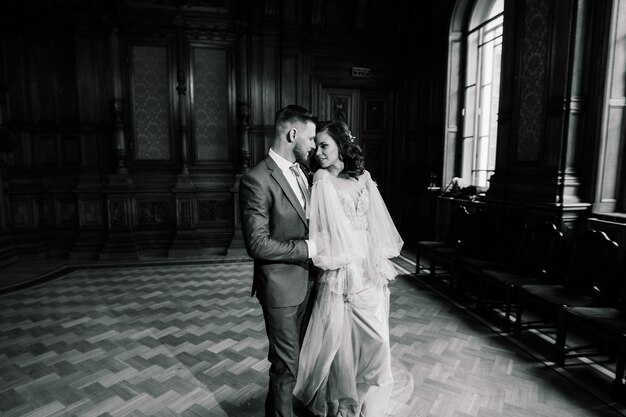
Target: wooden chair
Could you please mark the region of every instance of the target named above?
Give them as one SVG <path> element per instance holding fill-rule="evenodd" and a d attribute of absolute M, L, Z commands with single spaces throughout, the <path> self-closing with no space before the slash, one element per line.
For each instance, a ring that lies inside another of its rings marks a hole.
<path fill-rule="evenodd" d="M 433 257 L 435 264 L 448 271 L 448 283 L 450 287 L 456 287 L 458 271 L 457 264 L 459 259 L 470 257 L 476 258 L 485 256 L 485 253 L 489 253 L 493 244 L 493 237 L 495 225 L 491 214 L 483 210 L 478 210 L 470 215 L 470 220 L 465 237 L 462 238 L 460 244 L 453 247 L 439 247 L 434 249 Z"/>
<path fill-rule="evenodd" d="M 623 380 L 626 368 L 626 283 L 623 269 L 618 278 L 611 281 L 614 285 L 603 292 L 599 292 L 596 296 L 605 307 L 590 307 L 566 306 L 561 309 L 557 326 L 557 336 L 555 346 L 555 360 L 558 365 L 564 365 L 567 358 L 586 356 L 608 352 L 616 357 L 616 366 L 615 377 L 612 383 L 612 395 L 621 397 L 625 391 Z M 587 345 L 566 346 L 567 338 L 569 330 L 576 331 L 577 335 L 590 340 L 591 344 Z"/>
<path fill-rule="evenodd" d="M 554 282 L 554 276 L 556 272 L 556 259 L 563 235 L 552 222 L 541 222 L 530 229 L 529 238 L 522 244 L 517 269 L 483 269 L 480 276 L 479 289 L 477 296 L 477 308 L 481 310 L 490 307 L 504 308 L 504 316 L 502 322 L 502 331 L 509 332 L 511 313 L 517 301 L 517 291 L 522 285 L 539 284 Z"/>
<path fill-rule="evenodd" d="M 437 265 L 435 257 L 435 250 L 443 248 L 458 248 L 468 236 L 470 221 L 470 215 L 466 207 L 462 205 L 455 208 L 451 214 L 445 240 L 439 241 L 420 241 L 417 243 L 416 272 L 418 275 L 422 269 L 420 260 L 427 257 L 429 261 L 429 266 L 430 276 L 434 278 L 437 274 L 436 271 Z"/>
<path fill-rule="evenodd" d="M 590 230 L 581 234 L 574 242 L 561 284 L 540 284 L 522 285 L 517 292 L 518 296 L 518 305 L 515 326 L 515 333 L 519 335 L 523 329 L 545 327 L 556 327 L 560 312 L 563 306 L 591 307 L 602 306 L 604 301 L 600 295 L 611 289 L 618 257 L 618 246 L 601 231 Z M 526 309 L 532 309 L 541 319 L 524 321 L 524 313 Z"/>
<path fill-rule="evenodd" d="M 475 256 L 460 256 L 456 263 L 457 280 L 466 292 L 475 293 L 479 292 L 479 281 L 483 270 L 519 270 L 522 264 L 524 255 L 527 250 L 530 233 L 527 225 L 521 216 L 514 215 L 508 215 L 495 223 L 491 229 L 491 233 L 486 234 L 491 240 L 488 250 Z"/>

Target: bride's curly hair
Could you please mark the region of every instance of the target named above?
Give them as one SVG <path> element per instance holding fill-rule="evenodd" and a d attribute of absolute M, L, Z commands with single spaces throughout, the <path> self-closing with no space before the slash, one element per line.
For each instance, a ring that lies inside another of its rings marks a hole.
<path fill-rule="evenodd" d="M 339 152 L 339 158 L 344 164 L 343 174 L 353 178 L 357 178 L 364 173 L 364 159 L 362 150 L 360 146 L 356 144 L 356 138 L 352 135 L 345 122 L 341 121 L 322 121 L 317 123 L 317 133 L 326 132 L 335 142 L 338 146 Z M 316 158 L 312 157 L 312 163 L 313 172 L 320 167 Z"/>

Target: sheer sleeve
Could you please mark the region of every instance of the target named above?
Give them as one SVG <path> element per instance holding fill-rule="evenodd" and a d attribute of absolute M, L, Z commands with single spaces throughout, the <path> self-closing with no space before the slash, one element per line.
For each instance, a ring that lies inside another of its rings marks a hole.
<path fill-rule="evenodd" d="M 355 244 L 349 221 L 344 212 L 335 188 L 328 175 L 324 170 L 315 176 L 311 195 L 309 229 L 309 239 L 313 241 L 317 249 L 317 255 L 313 257 L 313 263 L 318 267 L 325 270 L 333 270 L 352 264 L 359 264 L 363 259 L 363 255 L 354 250 L 359 245 Z"/>
<path fill-rule="evenodd" d="M 372 261 L 377 272 L 388 281 L 394 278 L 398 273 L 388 259 L 398 256 L 403 245 L 403 241 L 396 228 L 381 195 L 377 185 L 371 178 L 369 172 L 365 172 L 370 201 L 367 214 L 368 222 L 368 237 L 372 250 Z"/>

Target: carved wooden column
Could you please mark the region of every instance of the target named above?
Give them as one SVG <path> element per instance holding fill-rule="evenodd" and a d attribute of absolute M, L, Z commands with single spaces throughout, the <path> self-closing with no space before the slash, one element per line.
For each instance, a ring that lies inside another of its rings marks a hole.
<path fill-rule="evenodd" d="M 239 188 L 242 176 L 249 170 L 250 166 L 249 128 L 249 107 L 248 62 L 247 58 L 248 48 L 247 44 L 248 38 L 243 34 L 238 45 L 237 66 L 237 98 L 238 102 L 237 107 L 239 158 L 240 165 L 239 171 L 235 176 L 235 181 L 233 186 L 230 191 L 233 199 L 233 216 L 234 230 L 230 245 L 227 251 L 227 255 L 232 256 L 247 256 L 243 239 L 240 222 L 239 193 Z"/>
<path fill-rule="evenodd" d="M 106 204 L 108 236 L 104 246 L 99 255 L 99 259 L 138 259 L 137 247 L 134 235 L 134 231 L 136 224 L 136 213 L 133 182 L 127 171 L 125 163 L 127 154 L 124 130 L 124 103 L 122 97 L 121 61 L 118 29 L 114 25 L 109 35 L 111 69 L 113 90 L 113 97 L 111 101 L 111 107 L 113 118 L 113 124 L 112 143 L 116 161 L 113 173 L 108 176 L 107 186 L 104 190 L 106 197 Z"/>
<path fill-rule="evenodd" d="M 179 110 L 178 118 L 179 124 L 179 131 L 178 138 L 180 143 L 181 159 L 182 166 L 181 173 L 184 176 L 189 174 L 188 165 L 188 146 L 187 123 L 187 80 L 184 68 L 184 62 L 183 52 L 185 49 L 185 42 L 182 27 L 184 23 L 179 15 L 174 24 L 178 26 L 177 31 L 177 85 L 176 89 L 178 94 Z"/>
<path fill-rule="evenodd" d="M 579 174 L 582 157 L 579 153 L 584 136 L 583 129 L 587 115 L 588 87 L 585 81 L 590 65 L 586 48 L 590 34 L 589 0 L 565 1 L 534 0 L 525 2 L 506 2 L 502 70 L 502 92 L 499 111 L 496 174 L 491 177 L 487 200 L 504 203 L 513 210 L 522 209 L 534 217 L 553 221 L 565 231 L 573 225 L 590 204 L 581 197 Z"/>
<path fill-rule="evenodd" d="M 171 189 L 175 199 L 176 221 L 176 234 L 171 244 L 168 252 L 168 256 L 191 256 L 201 254 L 201 248 L 195 231 L 197 224 L 197 212 L 196 189 L 189 174 L 188 161 L 188 137 L 187 130 L 188 80 L 185 70 L 185 60 L 183 54 L 186 48 L 185 38 L 183 30 L 184 21 L 180 15 L 175 18 L 174 24 L 177 28 L 177 84 L 176 88 L 178 96 L 178 141 L 180 145 L 181 165 L 181 171 L 177 176 L 176 186 Z"/>
<path fill-rule="evenodd" d="M 239 188 L 242 177 L 249 169 L 250 155 L 248 140 L 249 136 L 249 115 L 247 103 L 239 103 L 238 108 L 240 155 L 241 165 L 239 173 L 235 175 L 235 183 L 231 191 L 233 198 L 233 207 L 234 231 L 229 248 L 226 255 L 233 256 L 247 256 L 241 229 L 240 218 L 239 195 Z"/>
<path fill-rule="evenodd" d="M 81 147 L 83 151 L 80 160 L 80 171 L 74 192 L 76 201 L 77 233 L 69 254 L 70 259 L 97 259 L 107 237 L 107 226 L 102 176 L 99 171 L 99 141 L 100 131 L 83 130 L 80 134 Z M 99 99 L 104 91 L 104 81 L 98 67 L 103 62 L 107 62 L 110 56 L 103 48 L 109 40 L 106 35 L 110 27 L 104 25 L 100 26 L 78 26 L 75 35 L 75 39 L 78 94 L 78 107 L 81 126 L 104 125 L 111 121 L 102 112 L 102 104 Z M 118 165 L 113 171 L 125 175 L 125 153 L 121 107 L 121 100 L 118 104 L 119 109 L 113 113 L 113 151 Z"/>
<path fill-rule="evenodd" d="M 569 77 L 562 73 L 552 74 L 557 79 L 562 78 L 567 81 L 561 85 L 556 84 L 554 95 L 554 113 L 549 112 L 547 135 L 562 129 L 560 136 L 561 152 L 558 169 L 558 191 L 557 198 L 562 208 L 561 217 L 561 229 L 565 232 L 577 228 L 578 220 L 591 206 L 590 202 L 581 198 L 580 178 L 583 158 L 580 151 L 583 147 L 585 121 L 588 117 L 588 105 L 589 101 L 586 77 L 590 70 L 590 65 L 586 56 L 589 52 L 586 47 L 591 33 L 590 16 L 591 9 L 590 0 L 580 0 L 567 3 L 568 7 L 567 12 L 571 18 L 555 28 L 555 38 L 563 31 L 563 44 L 570 44 L 569 52 L 563 59 L 564 66 L 568 69 Z M 569 33 L 565 30 L 570 27 Z"/>
<path fill-rule="evenodd" d="M 0 159 L 0 269 L 18 261 L 18 256 L 13 241 L 12 234 L 9 227 L 8 218 L 8 214 L 5 209 L 8 205 L 7 197 L 4 192 L 4 179 L 8 174 L 8 170 L 3 159 Z"/>
<path fill-rule="evenodd" d="M 5 194 L 4 189 L 5 178 L 8 178 L 8 167 L 6 163 L 5 156 L 13 151 L 14 145 L 12 136 L 9 131 L 7 124 L 8 110 L 7 100 L 8 84 L 0 77 L 0 269 L 17 261 L 18 257 L 13 241 L 7 210 L 9 206 L 8 198 Z"/>

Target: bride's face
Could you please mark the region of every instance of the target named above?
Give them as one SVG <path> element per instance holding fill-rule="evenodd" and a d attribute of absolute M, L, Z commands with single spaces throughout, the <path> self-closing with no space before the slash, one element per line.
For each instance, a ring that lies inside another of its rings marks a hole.
<path fill-rule="evenodd" d="M 325 130 L 316 134 L 316 138 L 315 140 L 317 148 L 315 155 L 321 167 L 327 169 L 332 166 L 339 168 L 342 163 L 339 158 L 339 149 L 337 144 L 334 140 Z"/>

